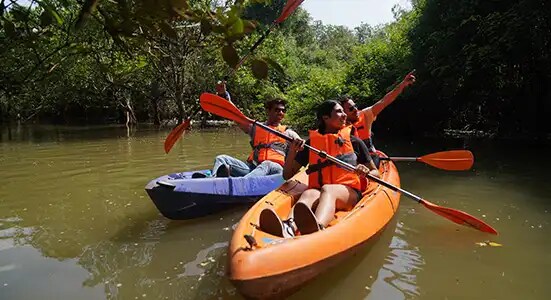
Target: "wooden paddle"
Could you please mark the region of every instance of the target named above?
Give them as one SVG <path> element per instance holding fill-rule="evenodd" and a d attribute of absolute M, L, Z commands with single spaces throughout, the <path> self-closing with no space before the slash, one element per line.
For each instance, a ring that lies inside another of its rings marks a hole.
<path fill-rule="evenodd" d="M 288 18 L 300 5 L 304 0 L 289 0 L 284 7 L 280 15 L 271 25 L 259 39 L 253 45 L 249 50 L 241 59 L 235 67 L 231 69 L 225 77 L 224 76 L 225 80 L 235 73 L 235 72 L 245 61 L 249 56 L 265 39 L 274 28 Z M 190 126 L 191 120 L 200 110 L 200 108 L 196 109 L 198 110 L 193 111 L 185 121 L 174 128 L 168 135 L 165 140 L 164 144 L 164 148 L 166 155 L 171 150 L 173 146 L 177 141 Z"/>
<path fill-rule="evenodd" d="M 382 180 L 367 173 L 366 177 L 388 188 L 401 193 L 416 201 L 435 213 L 448 219 L 458 224 L 468 226 L 481 231 L 493 234 L 497 234 L 496 230 L 484 222 L 466 213 L 461 211 L 436 205 L 416 195 Z M 203 93 L 200 97 L 200 105 L 206 111 L 241 124 L 246 125 L 253 124 L 289 141 L 294 139 L 261 123 L 246 117 L 235 105 L 216 95 L 208 93 Z M 308 145 L 304 146 L 319 156 L 335 163 L 352 172 L 356 170 L 355 166 L 351 165 Z"/>
<path fill-rule="evenodd" d="M 429 154 L 419 157 L 399 157 L 381 158 L 381 160 L 403 161 L 410 162 L 422 162 L 429 165 L 440 169 L 447 170 L 457 171 L 464 170 L 469 170 L 472 166 L 474 162 L 474 157 L 471 151 L 467 150 L 451 150 L 449 151 L 445 151 Z"/>

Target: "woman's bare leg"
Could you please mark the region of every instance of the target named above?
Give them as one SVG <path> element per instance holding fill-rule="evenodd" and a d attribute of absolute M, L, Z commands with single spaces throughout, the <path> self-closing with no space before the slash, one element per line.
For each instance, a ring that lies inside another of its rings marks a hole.
<path fill-rule="evenodd" d="M 307 205 L 313 211 L 317 201 L 319 200 L 320 195 L 320 191 L 316 189 L 308 189 L 302 193 L 298 201 L 296 203 L 301 202 Z M 294 218 L 293 209 L 291 209 L 290 214 L 289 212 L 288 218 Z M 293 230 L 297 231 L 297 228 L 293 228 Z M 292 227 L 296 227 L 294 223 Z"/>
<path fill-rule="evenodd" d="M 304 191 L 297 202 L 301 202 L 305 204 L 310 208 L 313 210 L 317 200 L 320 198 L 320 191 L 316 189 L 309 189 L 305 191 Z M 291 208 L 291 211 L 289 215 L 289 218 L 293 218 L 293 211 Z"/>
<path fill-rule="evenodd" d="M 319 203 L 317 208 L 315 214 L 319 222 L 325 227 L 333 220 L 336 209 L 347 209 L 352 207 L 359 201 L 357 192 L 353 189 L 347 186 L 340 184 L 327 184 L 322 186 L 319 198 Z"/>

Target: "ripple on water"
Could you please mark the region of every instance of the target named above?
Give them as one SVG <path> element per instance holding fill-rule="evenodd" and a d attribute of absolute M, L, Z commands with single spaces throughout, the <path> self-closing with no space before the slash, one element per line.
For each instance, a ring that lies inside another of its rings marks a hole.
<path fill-rule="evenodd" d="M 420 293 L 417 283 L 417 274 L 422 268 L 425 263 L 423 258 L 420 253 L 419 248 L 411 244 L 407 241 L 406 237 L 410 229 L 406 227 L 403 223 L 399 222 L 396 227 L 390 246 L 390 251 L 385 259 L 385 263 L 380 270 L 375 281 L 372 286 L 368 299 L 409 299 L 418 297 Z"/>

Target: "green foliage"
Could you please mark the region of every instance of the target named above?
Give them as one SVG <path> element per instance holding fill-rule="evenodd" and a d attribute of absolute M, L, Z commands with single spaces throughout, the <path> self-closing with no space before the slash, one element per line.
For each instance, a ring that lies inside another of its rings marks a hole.
<path fill-rule="evenodd" d="M 62 122 L 121 122 L 129 112 L 140 121 L 160 122 L 175 118 L 182 119 L 198 108 L 197 98 L 203 91 L 212 91 L 215 83 L 229 74 L 228 85 L 233 101 L 249 115 L 258 119 L 264 119 L 263 102 L 276 97 L 285 98 L 289 102 L 287 121 L 301 131 L 313 127 L 316 106 L 323 101 L 349 93 L 362 106 L 367 106 L 382 98 L 408 72 L 415 68 L 418 82 L 401 96 L 376 123 L 376 131 L 387 128 L 402 134 L 442 133 L 444 129 L 479 130 L 504 136 L 519 133 L 533 133 L 543 136 L 551 131 L 551 125 L 545 118 L 551 111 L 551 63 L 549 52 L 551 41 L 551 3 L 535 0 L 495 1 L 473 1 L 415 0 L 411 12 L 394 7 L 395 22 L 375 27 L 363 24 L 354 29 L 314 22 L 306 11 L 299 8 L 277 27 L 237 70 L 232 70 L 278 16 L 286 2 L 282 0 L 228 1 L 168 0 L 117 0 L 113 1 L 39 0 L 31 7 L 0 1 L 0 119 L 40 120 Z"/>

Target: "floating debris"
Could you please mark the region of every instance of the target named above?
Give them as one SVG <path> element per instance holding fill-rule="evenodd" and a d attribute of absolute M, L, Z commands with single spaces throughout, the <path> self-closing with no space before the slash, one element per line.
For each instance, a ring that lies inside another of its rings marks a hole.
<path fill-rule="evenodd" d="M 504 245 L 498 243 L 487 240 L 488 241 L 474 243 L 477 245 L 483 247 L 489 246 L 492 247 L 500 247 Z"/>

